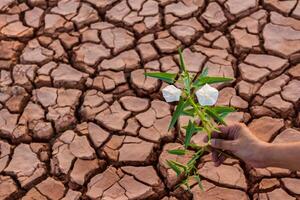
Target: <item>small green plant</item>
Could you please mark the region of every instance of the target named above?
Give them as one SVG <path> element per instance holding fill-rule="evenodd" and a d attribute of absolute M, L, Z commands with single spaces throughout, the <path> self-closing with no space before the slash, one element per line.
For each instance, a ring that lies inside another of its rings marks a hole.
<path fill-rule="evenodd" d="M 182 127 L 186 131 L 182 149 L 174 149 L 167 151 L 171 154 L 180 155 L 184 155 L 188 152 L 187 149 L 194 149 L 193 154 L 191 159 L 185 164 L 180 163 L 173 160 L 167 160 L 167 163 L 172 170 L 174 170 L 177 176 L 184 176 L 182 183 L 189 189 L 190 187 L 188 183 L 191 177 L 197 181 L 200 188 L 202 189 L 200 175 L 198 174 L 196 165 L 204 152 L 209 151 L 209 146 L 212 132 L 216 131 L 219 132 L 218 125 L 226 125 L 224 118 L 229 113 L 234 111 L 234 108 L 225 106 L 214 106 L 217 100 L 219 94 L 218 90 L 208 84 L 233 81 L 231 78 L 221 77 L 212 77 L 208 76 L 208 68 L 204 69 L 201 74 L 193 76 L 186 69 L 181 49 L 178 49 L 180 70 L 179 74 L 160 72 L 153 72 L 145 73 L 145 76 L 157 78 L 169 84 L 171 84 L 162 89 L 163 96 L 167 102 L 178 102 L 178 103 L 174 112 L 169 126 L 169 130 L 174 127 L 174 126 L 181 115 L 185 115 L 191 117 L 187 125 Z M 201 146 L 191 143 L 191 139 L 193 135 L 199 133 L 199 132 L 206 133 L 208 137 L 207 145 Z M 172 85 L 176 82 L 181 83 L 184 87 L 180 89 Z"/>

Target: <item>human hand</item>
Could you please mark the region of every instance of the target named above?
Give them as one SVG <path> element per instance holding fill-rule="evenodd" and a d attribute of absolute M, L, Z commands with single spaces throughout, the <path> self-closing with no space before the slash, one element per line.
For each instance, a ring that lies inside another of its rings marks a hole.
<path fill-rule="evenodd" d="M 267 144 L 265 142 L 261 141 L 253 135 L 246 125 L 241 123 L 238 123 L 227 126 L 223 126 L 219 127 L 221 133 L 215 132 L 212 133 L 211 145 L 212 149 L 212 159 L 216 166 L 220 165 L 226 160 L 226 156 L 216 149 L 224 151 L 228 151 L 242 160 L 253 167 L 265 167 L 267 163 L 264 163 L 264 159 L 263 157 L 264 153 L 264 149 Z M 209 141 L 207 137 L 203 140 L 206 142 Z"/>

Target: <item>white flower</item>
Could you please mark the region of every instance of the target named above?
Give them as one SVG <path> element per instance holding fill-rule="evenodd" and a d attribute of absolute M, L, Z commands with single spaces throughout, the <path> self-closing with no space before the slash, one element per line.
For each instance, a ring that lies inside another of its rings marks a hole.
<path fill-rule="evenodd" d="M 162 93 L 164 98 L 166 101 L 166 102 L 170 102 L 179 101 L 182 91 L 174 86 L 175 85 L 170 85 L 162 89 Z"/>
<path fill-rule="evenodd" d="M 219 93 L 218 90 L 213 87 L 212 87 L 208 84 L 206 84 L 196 92 L 197 99 L 200 105 L 205 106 L 211 106 L 215 104 L 218 98 Z"/>

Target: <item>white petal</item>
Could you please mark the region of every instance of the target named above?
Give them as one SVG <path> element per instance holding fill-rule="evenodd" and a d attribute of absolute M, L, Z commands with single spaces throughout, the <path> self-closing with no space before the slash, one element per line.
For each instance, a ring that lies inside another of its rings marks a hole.
<path fill-rule="evenodd" d="M 162 89 L 162 93 L 164 98 L 166 101 L 166 102 L 170 102 L 179 101 L 182 91 L 174 86 L 175 85 L 170 85 Z"/>
<path fill-rule="evenodd" d="M 210 106 L 214 105 L 217 101 L 219 93 L 219 92 L 216 88 L 209 86 L 211 85 L 206 84 L 196 92 L 196 96 L 198 101 L 200 105 L 205 106 Z"/>

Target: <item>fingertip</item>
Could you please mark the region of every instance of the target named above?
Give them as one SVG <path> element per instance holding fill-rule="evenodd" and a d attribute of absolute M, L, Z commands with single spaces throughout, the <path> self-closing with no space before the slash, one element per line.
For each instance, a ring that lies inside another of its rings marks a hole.
<path fill-rule="evenodd" d="M 219 133 L 215 131 L 213 131 L 211 135 L 211 138 L 218 138 L 219 137 Z"/>
<path fill-rule="evenodd" d="M 218 161 L 216 161 L 215 163 L 214 161 L 214 166 L 217 167 L 218 167 L 222 164 Z"/>
<path fill-rule="evenodd" d="M 203 142 L 207 143 L 208 141 L 208 136 L 206 136 L 203 138 Z"/>
<path fill-rule="evenodd" d="M 218 159 L 219 164 L 221 165 L 226 159 L 227 158 L 223 155 L 220 155 Z"/>
<path fill-rule="evenodd" d="M 220 126 L 218 127 L 221 133 L 225 134 L 229 128 L 229 126 Z"/>
<path fill-rule="evenodd" d="M 218 153 L 216 151 L 212 151 L 212 155 L 210 156 L 212 156 L 212 160 L 214 163 L 218 161 Z"/>
<path fill-rule="evenodd" d="M 215 148 L 218 148 L 217 143 L 217 139 L 211 139 L 210 141 L 210 145 Z"/>

